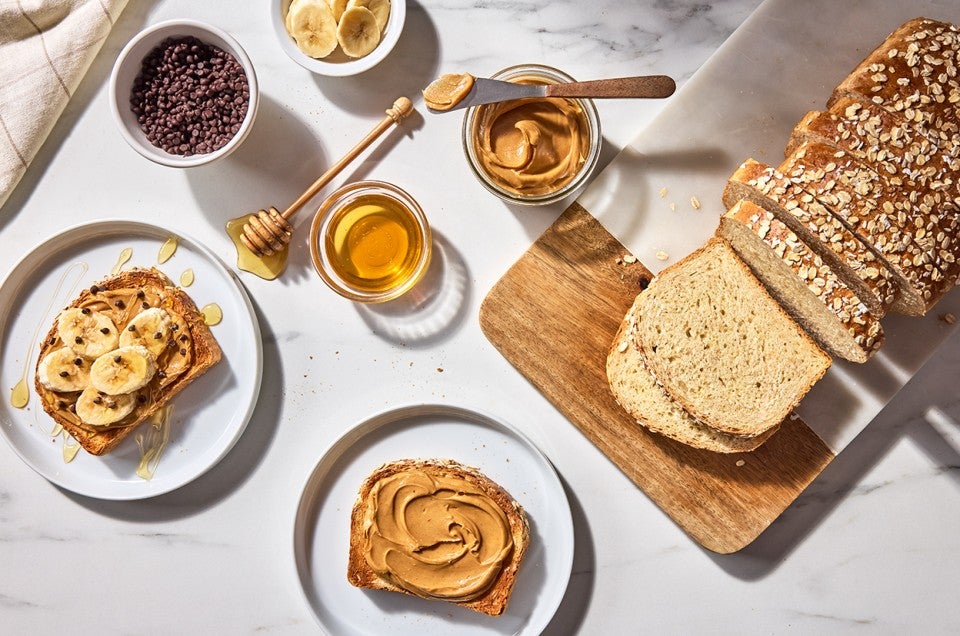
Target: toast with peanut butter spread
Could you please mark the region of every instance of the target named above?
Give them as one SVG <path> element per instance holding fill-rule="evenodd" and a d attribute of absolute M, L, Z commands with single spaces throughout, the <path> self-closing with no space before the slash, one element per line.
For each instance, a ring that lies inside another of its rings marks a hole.
<path fill-rule="evenodd" d="M 156 268 L 134 268 L 109 277 L 82 291 L 74 301 L 60 312 L 40 346 L 35 378 L 35 387 L 44 410 L 88 452 L 96 456 L 108 453 L 142 423 L 221 359 L 221 349 L 192 299 Z"/>
<path fill-rule="evenodd" d="M 452 603 L 492 616 L 499 616 L 505 611 L 530 540 L 529 526 L 523 509 L 506 490 L 475 469 L 450 460 L 418 460 L 406 459 L 385 464 L 374 470 L 362 484 L 352 510 L 347 579 L 355 587 L 398 592 Z"/>

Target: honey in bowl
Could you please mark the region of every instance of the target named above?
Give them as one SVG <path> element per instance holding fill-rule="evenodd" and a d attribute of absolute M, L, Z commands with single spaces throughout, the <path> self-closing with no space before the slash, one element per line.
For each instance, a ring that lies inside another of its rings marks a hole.
<path fill-rule="evenodd" d="M 331 195 L 320 208 L 312 226 L 310 243 L 315 267 L 323 280 L 332 288 L 345 297 L 363 302 L 379 302 L 395 298 L 411 288 L 423 274 L 429 261 L 431 247 L 429 227 L 424 214 L 415 201 L 404 191 L 388 183 L 366 181 L 348 185 Z"/>

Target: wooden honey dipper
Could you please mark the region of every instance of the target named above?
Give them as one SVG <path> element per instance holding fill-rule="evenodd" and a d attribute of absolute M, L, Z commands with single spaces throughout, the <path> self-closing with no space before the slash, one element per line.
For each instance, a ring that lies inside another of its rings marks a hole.
<path fill-rule="evenodd" d="M 269 256 L 284 249 L 289 243 L 292 237 L 293 227 L 289 220 L 302 206 L 334 178 L 364 150 L 392 125 L 398 123 L 413 111 L 411 99 L 400 96 L 386 112 L 386 116 L 354 147 L 324 173 L 311 185 L 281 214 L 274 206 L 266 210 L 261 209 L 244 224 L 240 239 L 244 246 L 259 257 Z"/>

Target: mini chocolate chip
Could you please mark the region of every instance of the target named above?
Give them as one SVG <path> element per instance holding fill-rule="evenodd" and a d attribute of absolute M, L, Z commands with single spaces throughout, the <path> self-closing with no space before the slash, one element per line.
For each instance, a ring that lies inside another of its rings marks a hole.
<path fill-rule="evenodd" d="M 117 407 L 117 406 L 116 402 L 108 402 L 107 407 L 110 409 L 116 409 Z"/>
<path fill-rule="evenodd" d="M 90 293 L 95 294 L 97 294 L 100 290 L 100 288 L 96 285 L 92 285 L 89 289 Z"/>
<path fill-rule="evenodd" d="M 82 358 L 80 358 L 78 357 L 73 360 L 74 364 L 78 366 L 82 366 Z"/>
<path fill-rule="evenodd" d="M 137 397 L 137 401 L 141 404 L 145 403 L 147 400 L 146 396 L 139 394 Z"/>
<path fill-rule="evenodd" d="M 179 339 L 181 342 L 185 342 L 188 340 L 188 336 L 186 334 L 182 334 L 179 338 Z"/>
<path fill-rule="evenodd" d="M 650 281 L 649 280 L 646 276 L 640 276 L 638 281 L 640 286 L 641 290 L 646 290 L 649 285 Z"/>
<path fill-rule="evenodd" d="M 103 398 L 99 396 L 98 396 L 94 398 L 93 401 L 96 404 L 100 404 L 103 402 Z"/>
<path fill-rule="evenodd" d="M 59 372 L 60 377 L 64 377 L 64 378 L 69 376 L 69 372 L 65 371 L 60 371 L 62 372 Z"/>
<path fill-rule="evenodd" d="M 127 327 L 128 331 L 132 332 L 136 332 L 136 327 L 132 324 Z"/>
<path fill-rule="evenodd" d="M 158 371 L 157 374 L 158 377 L 162 379 L 163 379 L 167 377 L 167 374 L 163 371 Z"/>
<path fill-rule="evenodd" d="M 51 345 L 55 344 L 56 340 L 56 337 L 51 337 L 49 341 L 50 346 Z"/>
<path fill-rule="evenodd" d="M 185 356 L 186 356 L 187 352 L 185 348 L 181 348 L 179 351 L 180 355 Z"/>
<path fill-rule="evenodd" d="M 100 330 L 102 334 L 106 335 L 110 333 L 110 329 L 106 327 L 102 328 Z"/>
<path fill-rule="evenodd" d="M 89 315 L 91 312 L 90 308 L 86 307 L 85 307 L 81 309 L 81 313 L 85 315 Z"/>
<path fill-rule="evenodd" d="M 148 302 L 145 301 L 141 303 L 141 308 L 144 309 L 148 309 L 150 306 Z"/>
<path fill-rule="evenodd" d="M 63 401 L 61 400 L 57 402 L 58 409 L 59 408 L 63 409 L 66 405 L 67 404 Z"/>
<path fill-rule="evenodd" d="M 113 361 L 116 363 L 120 363 L 121 361 L 121 356 L 117 355 L 119 356 L 114 356 Z"/>
<path fill-rule="evenodd" d="M 76 407 L 75 404 L 71 403 L 69 406 L 69 410 L 70 412 L 74 412 L 76 411 Z"/>
<path fill-rule="evenodd" d="M 74 340 L 76 344 L 82 344 L 83 341 L 81 337 L 77 336 Z"/>
<path fill-rule="evenodd" d="M 179 330 L 179 324 L 175 323 L 174 323 L 171 328 L 174 332 L 175 331 Z"/>
<path fill-rule="evenodd" d="M 119 299 L 114 302 L 115 306 L 120 309 L 124 309 L 126 306 L 124 302 Z"/>
<path fill-rule="evenodd" d="M 176 345 L 175 341 L 171 339 L 168 343 L 167 346 L 170 348 L 175 348 L 176 346 Z"/>
<path fill-rule="evenodd" d="M 145 294 L 144 291 L 141 290 L 137 292 L 136 296 L 138 299 L 142 299 L 145 298 Z"/>
<path fill-rule="evenodd" d="M 163 336 L 161 332 L 159 331 L 154 334 L 154 339 L 158 340 L 162 338 Z"/>

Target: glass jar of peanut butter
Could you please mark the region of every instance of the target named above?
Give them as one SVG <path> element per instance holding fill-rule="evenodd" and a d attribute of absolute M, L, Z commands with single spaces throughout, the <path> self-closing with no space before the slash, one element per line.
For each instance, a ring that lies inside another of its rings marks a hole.
<path fill-rule="evenodd" d="M 592 100 L 579 98 L 532 98 L 471 107 L 465 114 L 462 133 L 464 150 L 469 164 L 483 186 L 506 201 L 526 205 L 539 205 L 553 203 L 579 190 L 585 183 L 597 162 L 602 140 L 598 113 Z M 493 79 L 529 84 L 547 84 L 571 82 L 573 78 L 558 70 L 544 65 L 526 64 L 507 68 L 493 75 Z"/>

